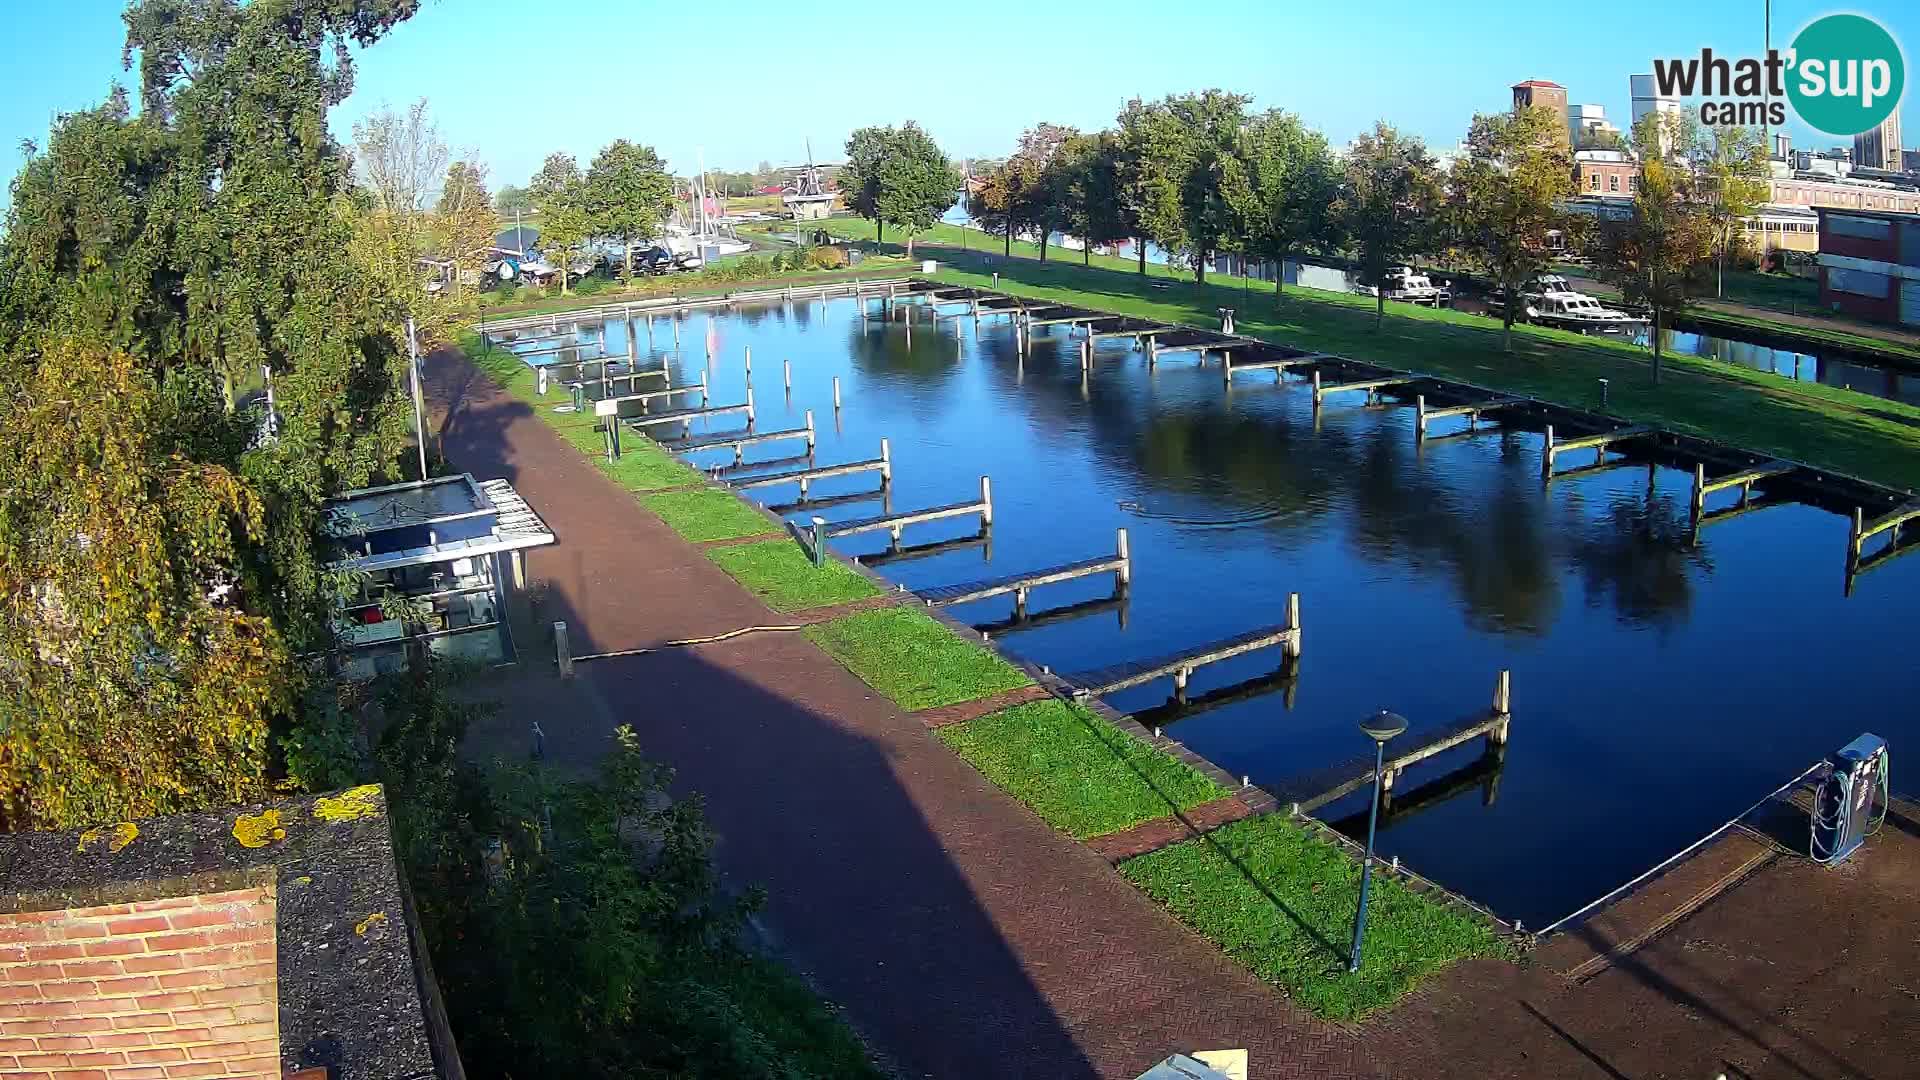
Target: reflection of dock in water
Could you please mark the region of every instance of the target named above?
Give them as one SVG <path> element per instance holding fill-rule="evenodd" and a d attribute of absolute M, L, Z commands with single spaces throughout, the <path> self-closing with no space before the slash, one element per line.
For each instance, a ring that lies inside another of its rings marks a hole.
<path fill-rule="evenodd" d="M 1506 748 L 1504 744 L 1487 746 L 1480 755 L 1462 766 L 1397 796 L 1391 788 L 1381 792 L 1380 824 L 1387 826 L 1477 789 L 1481 790 L 1481 806 L 1491 807 L 1495 804 L 1505 766 Z M 1368 810 L 1363 809 L 1330 823 L 1331 827 L 1349 836 L 1364 834 Z"/>
<path fill-rule="evenodd" d="M 992 529 L 986 526 L 974 535 L 910 546 L 893 543 L 885 550 L 872 554 L 850 556 L 854 561 L 862 565 L 873 567 L 931 557 L 971 548 L 980 548 L 985 562 L 992 559 Z"/>
<path fill-rule="evenodd" d="M 1144 726 L 1156 731 L 1175 722 L 1235 704 L 1257 699 L 1278 692 L 1282 693 L 1282 706 L 1290 712 L 1294 706 L 1299 678 L 1299 661 L 1294 658 L 1285 658 L 1280 669 L 1190 697 L 1180 690 L 1162 704 L 1136 711 L 1131 715 Z"/>
<path fill-rule="evenodd" d="M 1130 611 L 1130 595 L 1123 590 L 1113 595 L 1074 603 L 1038 612 L 1018 613 L 998 621 L 972 624 L 972 628 L 989 640 L 1007 634 L 1039 629 L 1109 612 L 1117 613 L 1119 630 L 1126 630 Z"/>

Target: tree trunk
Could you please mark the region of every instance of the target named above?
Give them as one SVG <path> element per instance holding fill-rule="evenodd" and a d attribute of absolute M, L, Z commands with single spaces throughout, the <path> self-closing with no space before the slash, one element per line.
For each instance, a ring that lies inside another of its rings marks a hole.
<path fill-rule="evenodd" d="M 1378 331 L 1383 324 L 1384 312 L 1384 288 L 1381 286 L 1376 286 L 1376 319 L 1375 330 Z"/>
<path fill-rule="evenodd" d="M 1011 242 L 1013 237 L 1014 225 L 1010 218 L 1005 227 L 1005 235 L 1004 254 L 1006 258 L 1011 259 Z"/>
<path fill-rule="evenodd" d="M 1503 351 L 1510 354 L 1513 350 L 1514 305 L 1510 303 L 1503 306 L 1503 326 L 1504 332 Z M 1509 295 L 1517 295 L 1517 289 L 1509 289 Z"/>
<path fill-rule="evenodd" d="M 632 249 L 633 245 L 632 238 L 628 237 L 625 241 L 625 258 L 624 281 L 627 286 L 631 286 L 633 278 Z"/>
<path fill-rule="evenodd" d="M 1650 329 L 1652 349 L 1652 380 L 1655 385 L 1660 383 L 1662 357 L 1661 346 L 1661 309 L 1656 305 L 1650 305 L 1651 321 Z"/>
<path fill-rule="evenodd" d="M 1287 250 L 1283 246 L 1278 252 L 1275 258 L 1275 273 L 1276 297 L 1283 293 L 1285 265 L 1287 258 Z"/>
<path fill-rule="evenodd" d="M 1043 225 L 1040 230 L 1039 249 L 1039 260 L 1043 265 L 1047 260 L 1048 240 L 1049 236 L 1047 228 Z"/>
<path fill-rule="evenodd" d="M 1197 253 L 1193 262 L 1196 278 L 1196 285 L 1201 286 L 1205 285 L 1206 261 L 1205 252 Z"/>
<path fill-rule="evenodd" d="M 1135 237 L 1137 252 L 1137 262 L 1139 275 L 1144 277 L 1147 273 L 1146 242 L 1145 237 Z"/>
<path fill-rule="evenodd" d="M 881 219 L 875 218 L 876 232 L 876 245 L 884 243 L 884 223 Z"/>
<path fill-rule="evenodd" d="M 1724 268 L 1726 256 L 1726 248 L 1723 244 L 1716 263 L 1716 298 L 1724 298 Z"/>
<path fill-rule="evenodd" d="M 1092 250 L 1092 243 L 1083 239 L 1083 266 L 1090 267 L 1090 261 Z"/>
<path fill-rule="evenodd" d="M 913 234 L 909 234 L 906 243 L 906 256 L 911 261 L 914 256 L 914 244 L 917 237 Z"/>

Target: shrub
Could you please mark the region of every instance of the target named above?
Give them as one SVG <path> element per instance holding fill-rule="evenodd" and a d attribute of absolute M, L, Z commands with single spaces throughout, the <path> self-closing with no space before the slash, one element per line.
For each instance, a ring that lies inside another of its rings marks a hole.
<path fill-rule="evenodd" d="M 805 265 L 810 269 L 830 270 L 839 269 L 847 266 L 847 256 L 844 250 L 836 246 L 822 245 L 808 250 L 805 254 Z"/>

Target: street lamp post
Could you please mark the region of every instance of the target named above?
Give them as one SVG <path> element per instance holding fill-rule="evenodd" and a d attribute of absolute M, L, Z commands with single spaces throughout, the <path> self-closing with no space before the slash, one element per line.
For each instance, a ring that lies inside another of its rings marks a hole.
<path fill-rule="evenodd" d="M 1409 722 L 1403 717 L 1384 709 L 1360 722 L 1359 727 L 1376 745 L 1373 798 L 1370 813 L 1359 900 L 1350 955 L 1349 972 L 1357 972 L 1360 968 L 1370 885 L 1373 852 L 1384 778 L 1384 748 L 1386 743 L 1406 730 Z"/>

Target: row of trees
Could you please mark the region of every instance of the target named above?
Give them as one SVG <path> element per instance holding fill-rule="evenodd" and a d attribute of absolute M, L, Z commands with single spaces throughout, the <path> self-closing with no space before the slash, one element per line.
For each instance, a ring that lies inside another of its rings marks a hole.
<path fill-rule="evenodd" d="M 531 207 L 538 211 L 542 243 L 565 269 L 581 258 L 591 245 L 603 239 L 618 242 L 624 251 L 623 277 L 631 278 L 634 246 L 657 237 L 673 208 L 675 183 L 655 149 L 619 138 L 601 150 L 583 173 L 572 154 L 551 153 L 527 186 L 526 195 Z M 567 273 L 560 274 L 563 295 L 567 290 Z"/>
<path fill-rule="evenodd" d="M 1200 284 L 1214 255 L 1230 252 L 1280 265 L 1297 256 L 1349 257 L 1376 287 L 1397 264 L 1427 255 L 1473 266 L 1511 296 L 1551 265 L 1570 242 L 1586 241 L 1630 298 L 1668 315 L 1699 291 L 1704 265 L 1723 266 L 1743 241 L 1743 224 L 1766 198 L 1767 159 L 1757 134 L 1737 128 L 1702 129 L 1690 114 L 1655 114 L 1629 143 L 1645 170 L 1630 222 L 1606 223 L 1569 211 L 1576 172 L 1568 141 L 1555 113 L 1539 108 L 1474 117 L 1460 155 L 1444 170 L 1421 142 L 1381 122 L 1340 153 L 1291 113 L 1275 109 L 1252 114 L 1247 96 L 1211 90 L 1125 104 L 1111 129 L 1090 133 L 1046 122 L 1022 132 L 1013 154 L 976 172 L 966 194 L 968 213 L 983 229 L 1002 234 L 1008 255 L 1015 236 L 1033 235 L 1044 262 L 1054 233 L 1076 236 L 1089 260 L 1094 247 L 1135 240 L 1139 272 L 1146 273 L 1146 245 L 1153 242 L 1190 268 Z M 911 233 L 929 226 L 946 207 L 945 158 L 910 124 L 910 150 L 896 150 L 888 129 L 865 129 L 848 144 L 855 175 L 872 179 L 906 172 L 928 182 L 900 186 L 911 214 L 862 191 L 849 198 L 855 212 Z M 1505 319 L 1508 349 L 1517 304 L 1508 304 Z"/>

